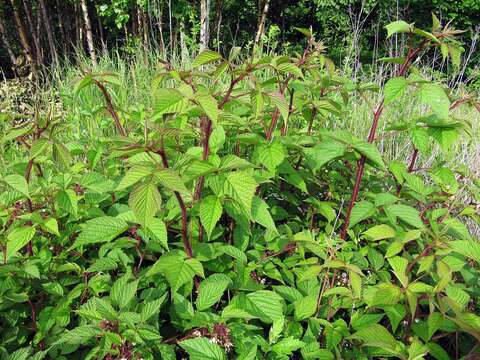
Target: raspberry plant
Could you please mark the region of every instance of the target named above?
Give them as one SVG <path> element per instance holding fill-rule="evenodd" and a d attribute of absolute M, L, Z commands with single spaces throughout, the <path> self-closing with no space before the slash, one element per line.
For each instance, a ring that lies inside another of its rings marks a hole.
<path fill-rule="evenodd" d="M 480 338 L 480 319 L 478 315 L 480 244 L 469 232 L 478 222 L 479 183 L 469 169 L 459 166 L 448 167 L 445 160 L 459 136 L 469 136 L 471 123 L 454 115 L 459 106 L 480 106 L 473 95 L 457 97 L 447 88 L 423 77 L 415 65 L 435 47 L 457 64 L 461 49 L 456 30 L 440 24 L 435 17 L 430 33 L 400 20 L 387 26 L 387 32 L 408 37 L 404 58 L 389 58 L 394 74 L 382 87 L 341 77 L 321 45 L 307 29 L 298 29 L 307 37 L 305 51 L 292 57 L 255 54 L 242 60 L 240 49 L 233 49 L 228 58 L 209 50 L 200 53 L 188 68 L 177 68 L 167 62 L 161 63 L 150 94 L 154 106 L 134 105 L 132 112 L 117 105 L 113 90 L 122 86 L 115 74 L 86 72 L 76 86 L 76 95 L 90 90 L 103 99 L 111 122 L 97 138 L 85 136 L 85 124 L 72 124 L 67 115 L 57 115 L 52 107 L 35 109 L 29 116 L 11 114 L 14 124 L 3 136 L 0 207 L 0 359 L 9 359 L 251 359 L 368 359 L 372 358 L 425 359 L 475 358 Z M 395 136 L 406 131 L 414 147 L 408 165 L 396 160 L 386 164 L 375 143 L 383 110 L 407 95 L 419 107 L 418 117 L 389 119 L 388 129 Z M 372 128 L 366 141 L 346 131 L 326 131 L 324 121 L 342 121 L 352 97 L 366 98 L 377 91 L 384 95 L 373 109 Z M 419 158 L 432 155 L 434 146 L 443 151 L 426 167 L 419 167 Z M 65 141 L 73 128 L 81 136 L 75 141 Z M 90 115 L 103 109 L 85 109 Z"/>

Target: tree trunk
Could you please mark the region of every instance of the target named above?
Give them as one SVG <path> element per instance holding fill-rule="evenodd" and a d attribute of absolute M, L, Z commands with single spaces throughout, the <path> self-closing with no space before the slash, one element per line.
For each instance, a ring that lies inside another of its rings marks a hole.
<path fill-rule="evenodd" d="M 58 64 L 58 54 L 56 50 L 55 44 L 54 42 L 52 29 L 50 25 L 50 21 L 48 15 L 47 9 L 44 0 L 39 0 L 40 7 L 44 21 L 47 34 L 48 43 L 49 45 L 52 59 L 55 64 Z"/>
<path fill-rule="evenodd" d="M 165 45 L 163 33 L 163 10 L 160 3 L 159 13 L 158 18 L 158 24 L 160 39 L 160 48 L 163 56 L 164 53 L 165 55 Z"/>
<path fill-rule="evenodd" d="M 82 9 L 85 27 L 86 36 L 87 40 L 87 44 L 92 62 L 96 67 L 97 63 L 94 45 L 93 41 L 93 37 L 91 24 L 87 6 L 86 0 L 80 0 L 80 4 Z"/>
<path fill-rule="evenodd" d="M 103 28 L 100 17 L 97 17 L 99 33 L 100 37 L 101 44 L 102 46 L 102 50 L 104 54 L 107 54 L 108 50 L 107 49 L 107 45 L 104 37 L 104 33 Z"/>
<path fill-rule="evenodd" d="M 207 48 L 208 48 L 209 40 L 209 20 L 210 4 L 210 0 L 201 0 L 200 3 L 200 51 L 202 51 Z"/>
<path fill-rule="evenodd" d="M 168 0 L 169 19 L 169 47 L 171 52 L 173 53 L 173 41 L 174 37 L 173 30 L 172 17 L 172 13 L 171 0 Z"/>
<path fill-rule="evenodd" d="M 39 32 L 35 26 L 34 26 L 32 18 L 31 5 L 28 0 L 24 0 L 22 1 L 26 16 L 31 35 L 34 43 L 35 49 L 35 55 L 36 61 L 39 65 L 43 63 L 43 52 L 41 46 Z"/>
<path fill-rule="evenodd" d="M 23 23 L 20 11 L 15 0 L 11 0 L 11 2 L 13 9 L 14 20 L 18 34 L 19 34 L 20 42 L 24 50 L 26 59 L 29 64 L 34 64 L 35 62 L 32 55 L 32 49 L 29 42 L 26 29 Z"/>
<path fill-rule="evenodd" d="M 0 36 L 3 44 L 9 56 L 10 60 L 12 63 L 12 68 L 14 68 L 17 62 L 16 56 L 15 55 L 10 44 L 6 34 L 5 27 L 3 23 L 2 17 L 0 17 Z"/>
<path fill-rule="evenodd" d="M 212 28 L 216 29 L 216 40 L 217 50 L 219 53 L 220 49 L 220 33 L 222 18 L 222 0 L 216 0 L 215 13 L 214 27 Z"/>
<path fill-rule="evenodd" d="M 66 29 L 65 23 L 65 19 L 62 10 L 61 5 L 59 0 L 56 0 L 56 6 L 58 22 L 59 27 L 61 35 L 63 47 L 63 53 L 65 57 L 67 50 L 67 37 L 65 27 Z"/>
<path fill-rule="evenodd" d="M 261 2 L 260 0 L 259 12 L 257 28 L 257 32 L 255 38 L 255 44 L 257 44 L 260 42 L 261 38 L 264 33 L 265 29 L 265 23 L 269 7 L 270 0 L 262 0 Z"/>
<path fill-rule="evenodd" d="M 149 37 L 149 33 L 148 18 L 147 13 L 143 7 L 141 10 L 142 29 L 143 33 L 143 39 L 145 46 L 148 46 L 150 42 Z"/>

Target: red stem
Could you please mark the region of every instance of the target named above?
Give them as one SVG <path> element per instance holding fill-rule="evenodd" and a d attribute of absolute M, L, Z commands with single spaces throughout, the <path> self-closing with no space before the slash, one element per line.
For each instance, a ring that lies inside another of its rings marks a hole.
<path fill-rule="evenodd" d="M 358 162 L 355 182 L 353 192 L 345 218 L 345 220 L 340 235 L 341 239 L 345 241 L 350 222 L 351 213 L 357 199 L 365 166 L 366 158 L 363 154 Z M 404 75 L 412 61 L 424 47 L 427 41 L 423 41 L 416 49 L 409 48 L 406 58 L 396 76 L 404 76 Z M 372 125 L 368 137 L 368 142 L 371 143 L 375 140 L 376 131 L 380 117 L 381 117 L 384 107 L 384 98 L 382 98 L 374 113 Z"/>
<path fill-rule="evenodd" d="M 121 136 L 127 136 L 127 134 L 125 130 L 121 124 L 120 118 L 115 110 L 110 96 L 105 87 L 100 81 L 96 80 L 94 80 L 95 83 L 102 93 L 106 103 L 107 110 L 110 114 L 114 121 L 118 132 Z"/>
<path fill-rule="evenodd" d="M 193 258 L 193 253 L 191 244 L 188 239 L 187 232 L 187 213 L 186 206 L 181 195 L 178 191 L 174 191 L 174 194 L 176 197 L 181 210 L 181 231 L 182 239 L 184 247 L 186 253 L 189 258 Z M 161 149 L 157 151 L 161 158 L 164 168 L 168 169 L 169 165 L 163 145 Z"/>

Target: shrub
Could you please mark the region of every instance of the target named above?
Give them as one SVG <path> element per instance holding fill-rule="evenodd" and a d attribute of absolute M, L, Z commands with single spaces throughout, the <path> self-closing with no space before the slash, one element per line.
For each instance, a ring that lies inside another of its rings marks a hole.
<path fill-rule="evenodd" d="M 293 56 L 256 56 L 241 62 L 235 48 L 227 59 L 209 49 L 200 53 L 187 71 L 163 62 L 152 86 L 153 108 L 120 109 L 111 90 L 122 85 L 114 73 L 88 73 L 76 84 L 76 94 L 90 90 L 103 99 L 112 124 L 96 140 L 83 136 L 75 142 L 64 142 L 65 132 L 78 126 L 77 135 L 86 134 L 84 125 L 73 125 L 53 111 L 36 110 L 33 117 L 8 130 L 2 138 L 3 162 L 9 166 L 2 170 L 0 204 L 2 259 L 0 267 L 0 350 L 2 359 L 172 359 L 188 356 L 192 359 L 341 359 L 393 358 L 406 359 L 465 357 L 474 354 L 480 335 L 478 308 L 480 246 L 464 225 L 477 223 L 478 182 L 467 168 L 446 166 L 440 157 L 428 169 L 415 166 L 419 156 L 428 156 L 436 145 L 447 153 L 458 137 L 469 134 L 469 123 L 454 116 L 459 106 L 479 106 L 472 95 L 456 98 L 444 87 L 421 77 L 414 67 L 415 60 L 431 47 L 439 46 L 444 56 L 458 57 L 457 31 L 435 21 L 430 33 L 399 20 L 387 26 L 388 33 L 406 33 L 410 44 L 404 58 L 384 59 L 397 67 L 397 75 L 385 82 L 383 99 L 372 110 L 373 122 L 367 142 L 346 131 L 326 131 L 319 119 L 343 119 L 350 97 L 364 97 L 378 87 L 341 78 L 309 30 L 299 29 L 309 41 L 303 53 Z M 404 96 L 413 96 L 432 113 L 391 123 L 392 132 L 405 131 L 415 147 L 408 165 L 395 161 L 386 164 L 374 143 L 381 112 Z"/>

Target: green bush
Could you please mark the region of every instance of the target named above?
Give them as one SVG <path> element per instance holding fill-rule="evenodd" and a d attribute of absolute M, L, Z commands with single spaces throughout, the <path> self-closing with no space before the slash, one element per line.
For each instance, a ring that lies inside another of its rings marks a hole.
<path fill-rule="evenodd" d="M 294 56 L 254 56 L 242 62 L 235 48 L 227 59 L 209 49 L 199 54 L 187 70 L 163 61 L 149 91 L 143 94 L 153 106 L 127 103 L 120 77 L 111 72 L 87 72 L 77 84 L 69 104 L 90 119 L 90 123 L 73 123 L 70 115 L 54 108 L 34 109 L 31 116 L 14 115 L 15 126 L 8 128 L 1 140 L 2 158 L 0 208 L 0 359 L 174 359 L 178 357 L 194 359 L 346 359 L 391 358 L 409 359 L 465 357 L 475 354 L 480 336 L 480 318 L 478 314 L 480 244 L 468 231 L 477 224 L 478 181 L 468 168 L 444 162 L 457 139 L 471 132 L 470 123 L 455 116 L 460 107 L 480 105 L 471 94 L 457 97 L 440 84 L 426 80 L 413 65 L 426 48 L 437 46 L 455 62 L 459 52 L 454 30 L 434 21 L 433 32 L 422 31 L 400 20 L 387 26 L 388 34 L 403 33 L 411 40 L 404 58 L 388 59 L 398 74 L 384 83 L 382 100 L 372 107 L 372 125 L 367 142 L 345 130 L 328 131 L 323 122 L 345 119 L 349 102 L 380 90 L 376 85 L 343 79 L 308 30 L 298 29 L 309 40 L 304 52 Z M 414 145 L 409 164 L 385 160 L 374 143 L 381 112 L 407 96 L 429 112 L 391 122 L 392 135 L 405 133 Z M 86 96 L 104 100 L 103 108 L 81 107 Z M 416 159 L 435 155 L 431 166 L 419 169 Z M 80 138 L 65 142 L 73 131 Z"/>

